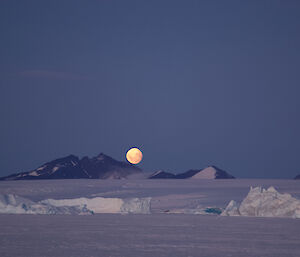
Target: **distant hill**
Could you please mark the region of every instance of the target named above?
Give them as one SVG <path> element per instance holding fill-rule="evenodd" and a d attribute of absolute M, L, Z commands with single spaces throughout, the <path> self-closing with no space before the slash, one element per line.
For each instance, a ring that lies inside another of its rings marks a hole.
<path fill-rule="evenodd" d="M 232 179 L 236 178 L 227 172 L 215 166 L 210 166 L 206 168 L 201 170 L 200 170 L 190 177 L 188 178 L 195 179 Z"/>
<path fill-rule="evenodd" d="M 151 179 L 200 179 L 234 179 L 235 177 L 231 175 L 227 172 L 215 166 L 210 166 L 206 168 L 198 170 L 189 170 L 183 173 L 175 175 L 176 174 L 168 173 L 163 171 L 159 171 L 153 174 L 148 178 Z"/>
<path fill-rule="evenodd" d="M 300 181 L 300 175 L 298 175 L 293 179 L 299 179 Z"/>
<path fill-rule="evenodd" d="M 4 177 L 0 178 L 0 180 L 25 180 L 48 179 L 79 179 L 83 178 L 88 179 L 109 179 L 107 178 L 120 179 L 125 178 L 130 175 L 137 173 L 141 173 L 142 170 L 138 167 L 125 162 L 121 162 L 114 159 L 102 153 L 97 156 L 92 158 L 86 157 L 80 159 L 76 156 L 72 155 L 62 158 L 57 159 L 46 163 L 34 170 L 14 174 Z"/>

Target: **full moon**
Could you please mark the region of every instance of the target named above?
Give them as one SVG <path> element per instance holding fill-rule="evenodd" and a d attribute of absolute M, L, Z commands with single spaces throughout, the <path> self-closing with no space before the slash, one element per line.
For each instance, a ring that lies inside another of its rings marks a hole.
<path fill-rule="evenodd" d="M 142 160 L 143 156 L 142 152 L 137 148 L 131 148 L 126 154 L 126 158 L 128 161 L 129 162 L 133 164 L 137 164 Z"/>

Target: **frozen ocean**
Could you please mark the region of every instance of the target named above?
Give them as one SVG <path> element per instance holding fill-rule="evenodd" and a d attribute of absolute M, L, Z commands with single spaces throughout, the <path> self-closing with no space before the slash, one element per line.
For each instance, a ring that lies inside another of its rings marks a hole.
<path fill-rule="evenodd" d="M 228 256 L 239 257 L 261 257 L 265 256 L 276 257 L 287 257 L 300 256 L 300 218 L 267 217 L 223 216 L 219 214 L 225 210 L 231 200 L 240 203 L 245 199 L 251 187 L 269 188 L 273 186 L 284 197 L 277 200 L 288 199 L 294 207 L 300 197 L 300 180 L 243 179 L 215 180 L 136 179 L 130 180 L 75 180 L 7 181 L 0 181 L 0 210 L 7 213 L 0 214 L 0 256 L 110 256 L 130 257 L 139 256 L 185 256 L 224 257 Z M 254 189 L 256 193 L 263 196 L 273 194 L 272 188 L 268 191 Z M 16 212 L 17 209 L 19 214 L 6 214 Z"/>

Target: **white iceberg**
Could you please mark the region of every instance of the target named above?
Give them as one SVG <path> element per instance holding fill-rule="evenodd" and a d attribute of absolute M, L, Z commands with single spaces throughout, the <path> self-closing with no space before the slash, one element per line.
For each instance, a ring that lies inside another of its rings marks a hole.
<path fill-rule="evenodd" d="M 133 213 L 150 214 L 151 198 L 132 198 L 128 199 L 96 197 L 94 198 L 86 198 L 62 199 L 58 200 L 52 199 L 46 199 L 38 202 L 34 202 L 28 199 L 15 195 L 10 194 L 8 195 L 0 195 L 0 213 L 13 214 L 83 214 L 106 213 Z"/>
<path fill-rule="evenodd" d="M 137 198 L 125 199 L 124 198 L 123 203 L 120 209 L 120 213 L 126 213 L 145 214 L 150 214 L 151 212 L 151 197 L 148 197 L 144 198 Z"/>
<path fill-rule="evenodd" d="M 240 216 L 239 207 L 237 202 L 233 200 L 231 200 L 224 211 L 220 214 L 223 216 Z"/>
<path fill-rule="evenodd" d="M 46 204 L 42 204 L 38 202 L 34 202 L 26 198 L 11 194 L 6 195 L 0 195 L 0 213 L 11 214 L 87 214 L 91 212 L 85 208 L 79 208 L 78 206 L 66 207 L 65 206 L 59 207 L 54 206 Z"/>
<path fill-rule="evenodd" d="M 65 199 L 58 200 L 52 199 L 48 199 L 40 201 L 40 203 L 47 205 L 58 207 L 73 207 L 75 206 L 81 209 L 86 208 L 94 213 L 116 213 L 120 212 L 121 207 L 123 204 L 123 200 L 119 198 L 107 198 L 99 197 L 91 198 L 87 198 L 81 197 L 83 198 Z"/>
<path fill-rule="evenodd" d="M 225 210 L 220 214 L 223 216 L 245 216 L 268 217 L 285 217 L 300 218 L 300 200 L 297 199 L 286 193 L 282 194 L 277 191 L 274 187 L 269 187 L 267 190 L 260 187 L 251 188 L 251 186 L 249 193 L 239 206 L 236 202 L 232 200 L 227 206 Z"/>

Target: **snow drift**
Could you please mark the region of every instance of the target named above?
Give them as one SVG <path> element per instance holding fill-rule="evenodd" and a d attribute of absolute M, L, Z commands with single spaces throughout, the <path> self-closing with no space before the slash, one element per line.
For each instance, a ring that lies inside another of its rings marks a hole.
<path fill-rule="evenodd" d="M 278 192 L 275 188 L 271 186 L 267 190 L 260 187 L 251 188 L 248 194 L 239 206 L 235 201 L 231 200 L 230 202 L 222 213 L 221 216 L 247 216 L 270 217 L 285 217 L 300 218 L 300 200 L 297 199 L 286 193 L 282 194 Z"/>
<path fill-rule="evenodd" d="M 59 200 L 51 199 L 46 199 L 38 202 L 34 202 L 26 198 L 11 194 L 6 195 L 0 195 L 0 213 L 13 214 L 83 214 L 106 213 L 132 213 L 149 214 L 150 212 L 151 197 L 143 198 L 133 198 L 127 199 L 95 197 L 97 198 L 85 198 L 63 199 Z"/>

